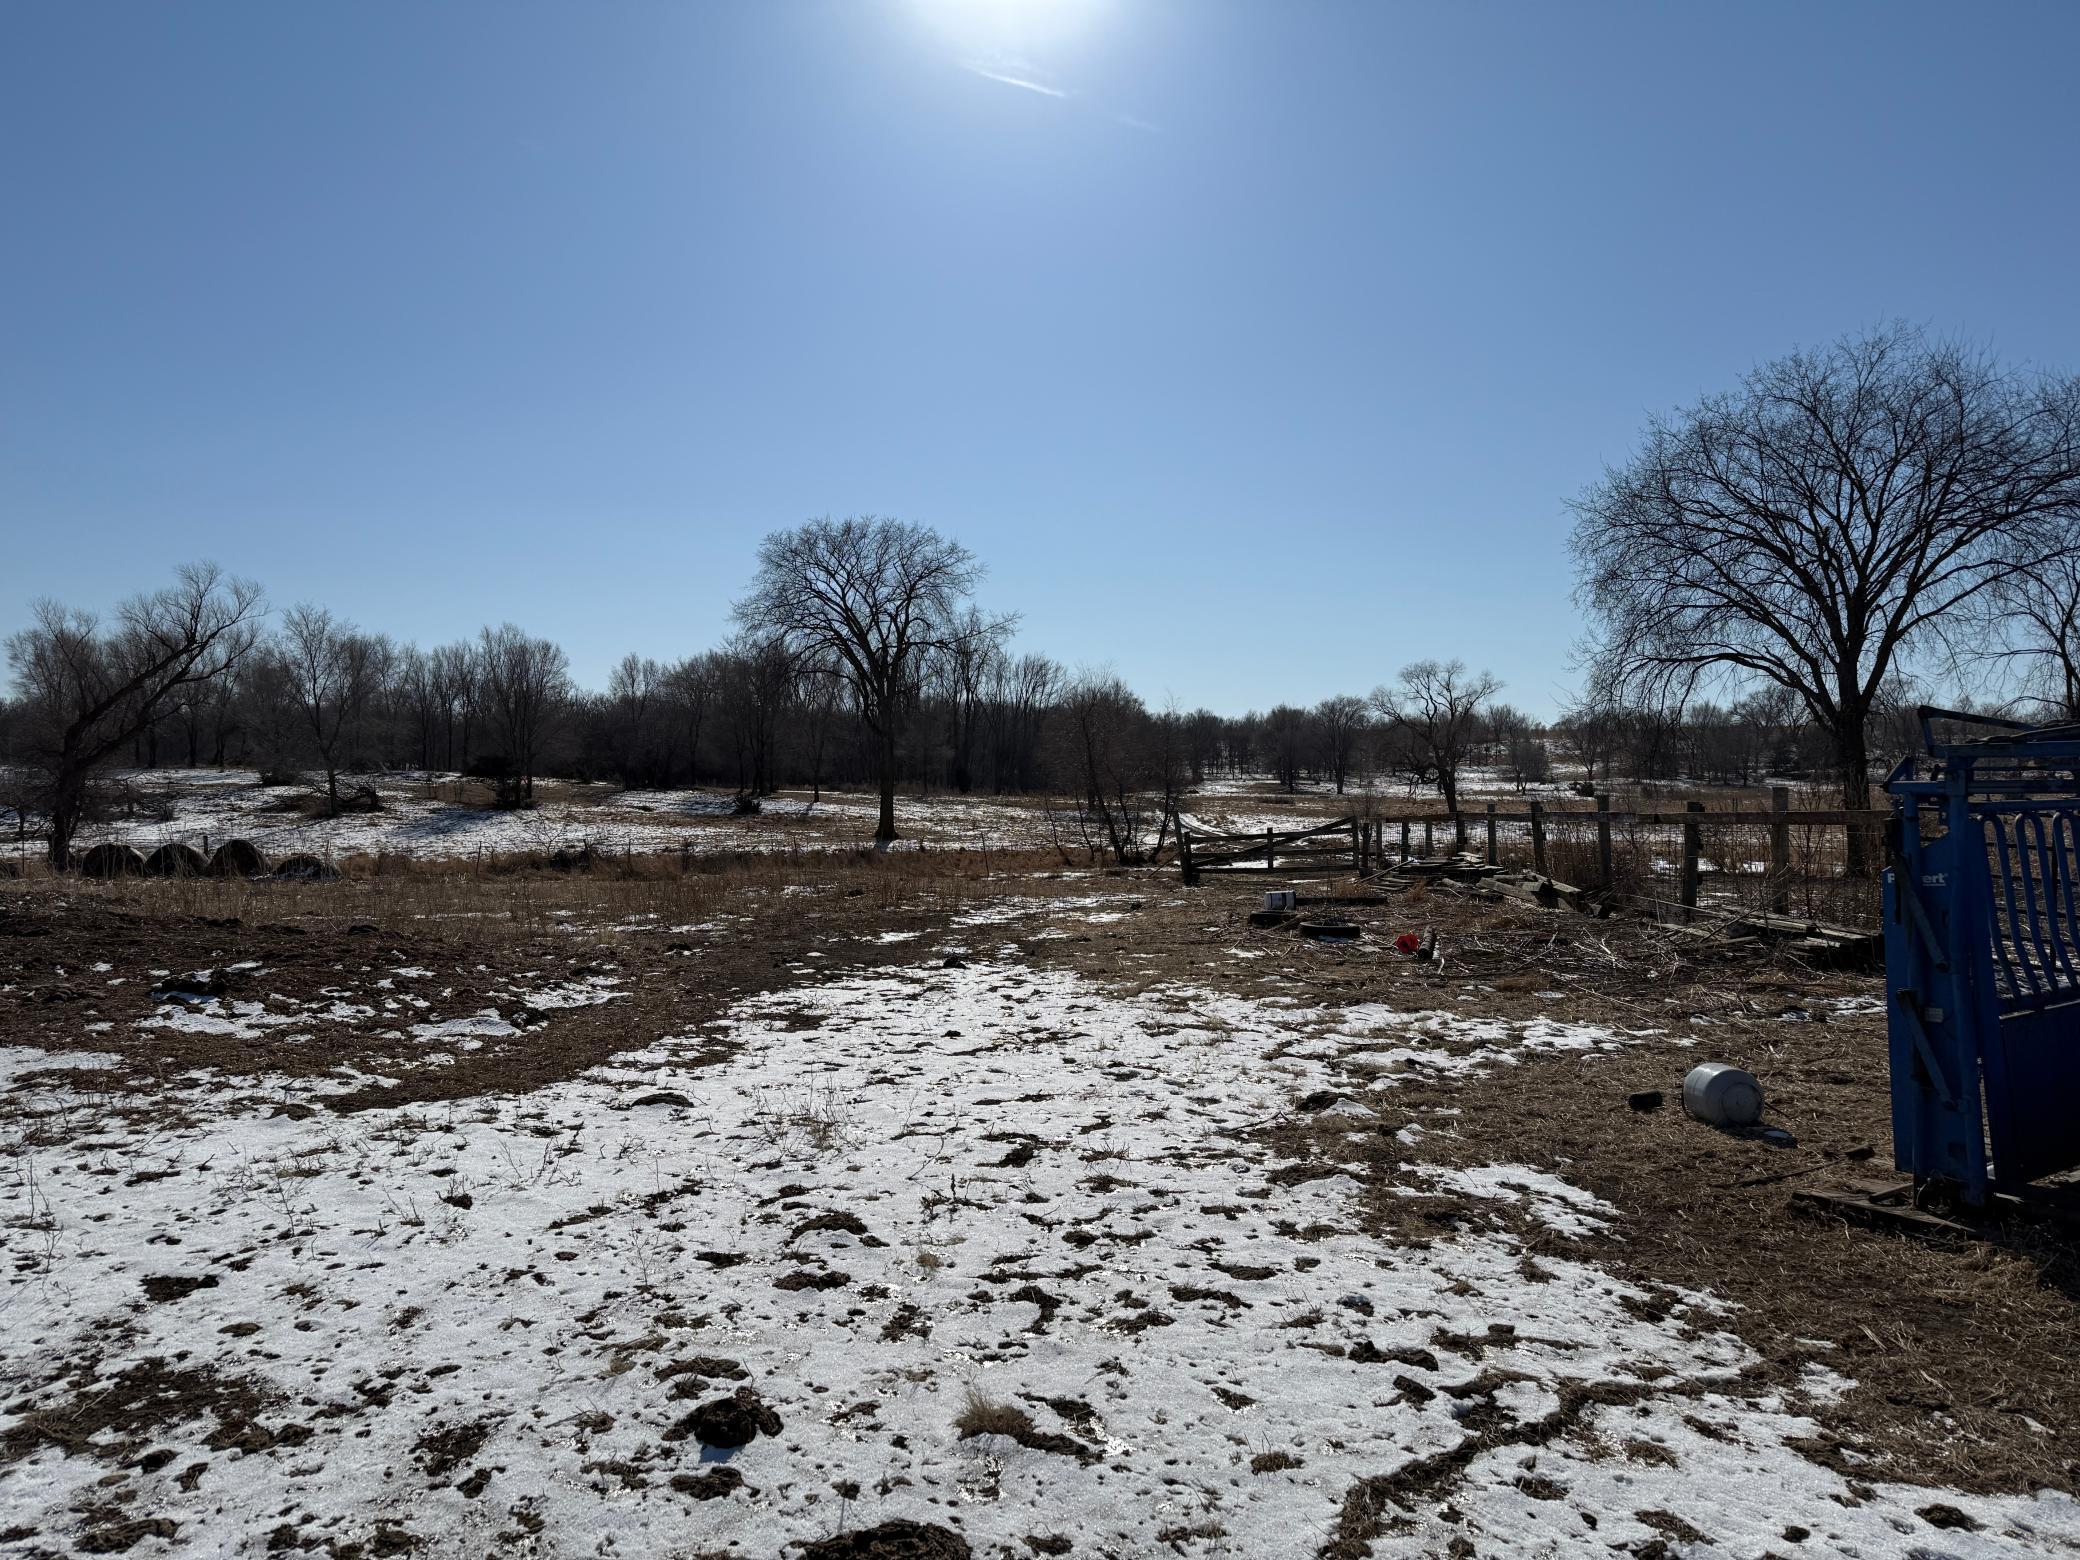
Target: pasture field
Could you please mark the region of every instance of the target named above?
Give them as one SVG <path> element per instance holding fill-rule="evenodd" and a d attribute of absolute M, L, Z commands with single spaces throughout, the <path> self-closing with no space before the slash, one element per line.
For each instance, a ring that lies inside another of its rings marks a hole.
<path fill-rule="evenodd" d="M 633 855 L 578 871 L 398 856 L 331 882 L 20 880 L 0 890 L 0 1552 L 11 1555 L 1098 1556 L 2065 1554 L 2080 1548 L 2073 1254 L 2038 1240 L 1949 1248 L 1792 1217 L 1788 1191 L 1888 1153 L 1881 984 L 1665 932 L 1447 893 L 1338 890 L 1358 940 L 1324 945 L 1249 926 L 1246 889 L 1085 867 L 1005 827 L 988 849 Z M 1684 1070 L 1708 1057 L 1751 1067 L 1770 1093 L 1772 1135 L 1730 1136 L 1686 1120 L 1676 1103 Z M 1404 930 L 1434 931 L 1439 958 L 1420 963 L 1392 947 Z"/>

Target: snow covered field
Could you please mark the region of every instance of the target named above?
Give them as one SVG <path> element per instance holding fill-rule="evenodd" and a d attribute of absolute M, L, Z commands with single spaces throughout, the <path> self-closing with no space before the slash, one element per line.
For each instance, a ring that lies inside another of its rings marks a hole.
<path fill-rule="evenodd" d="M 571 974 L 370 957 L 310 995 L 286 996 L 261 960 L 218 995 L 202 977 L 126 1023 L 80 1018 L 78 1051 L 1 1047 L 0 1545 L 8 1554 L 1075 1555 L 1307 1556 L 1360 1531 L 1374 1554 L 1821 1554 L 1963 1556 L 2074 1553 L 2080 1508 L 2064 1496 L 1980 1498 L 1855 1478 L 1814 1463 L 1797 1446 L 1848 1383 L 1821 1367 L 1764 1391 L 1726 1302 L 1703 1291 L 1650 1297 L 1574 1251 L 1620 1213 L 1564 1176 L 1507 1163 L 1440 1165 L 1425 1150 L 1455 1119 L 1395 1131 L 1403 1197 L 1447 1191 L 1507 1216 L 1412 1243 L 1381 1238 L 1334 1146 L 1381 1142 L 1380 1108 L 1413 1077 L 1497 1078 L 1533 1052 L 1619 1053 L 1638 1037 L 1614 1026 L 1244 998 L 1170 980 L 1135 993 L 1021 956 L 1030 922 L 1076 916 L 1074 899 L 985 905 L 862 970 L 798 960 L 714 1018 L 659 1038 L 638 1031 L 603 1064 L 551 1085 L 360 1109 L 387 1076 L 439 1075 L 565 1011 L 610 1024 L 640 993 L 612 967 Z M 172 1033 L 220 1041 L 239 1062 L 165 1072 L 146 1111 L 104 1084 Z M 179 972 L 107 965 L 59 972 L 79 1001 Z M 326 1067 L 330 1039 L 351 1030 L 388 1048 L 390 1063 Z M 1330 1160 L 1282 1155 L 1274 1129 L 1303 1116 Z"/>
<path fill-rule="evenodd" d="M 353 783 L 373 785 L 383 799 L 382 811 L 311 818 L 283 806 L 308 793 L 297 787 L 262 787 L 253 771 L 173 769 L 122 773 L 122 794 L 142 799 L 145 816 L 122 815 L 80 831 L 82 847 L 108 839 L 148 849 L 169 841 L 216 844 L 233 837 L 251 841 L 275 857 L 302 852 L 330 859 L 379 852 L 432 860 L 593 847 L 617 852 L 830 850 L 861 847 L 873 839 L 878 799 L 860 793 L 787 794 L 765 798 L 757 815 L 737 816 L 730 793 L 719 791 L 621 791 L 608 787 L 545 787 L 545 798 L 532 809 L 506 810 L 433 798 L 429 789 L 456 789 L 461 777 L 449 775 L 354 776 Z M 1015 800 L 936 795 L 926 800 L 898 797 L 897 816 L 907 844 L 1028 849 L 1045 844 L 1050 832 L 1042 810 Z"/>

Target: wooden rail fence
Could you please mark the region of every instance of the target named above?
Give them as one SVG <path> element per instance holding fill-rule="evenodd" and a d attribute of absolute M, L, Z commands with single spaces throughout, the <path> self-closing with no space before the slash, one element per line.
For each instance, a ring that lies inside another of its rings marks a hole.
<path fill-rule="evenodd" d="M 1615 884 L 1613 830 L 1643 827 L 1673 827 L 1681 830 L 1678 902 L 1687 910 L 1697 906 L 1705 829 L 1745 828 L 1768 829 L 1768 909 L 1788 911 L 1792 870 L 1791 830 L 1802 827 L 1879 830 L 1890 815 L 1885 809 L 1793 809 L 1787 787 L 1772 787 L 1770 808 L 1709 810 L 1699 801 L 1678 808 L 1614 809 L 1608 796 L 1596 798 L 1593 807 L 1553 807 L 1538 799 L 1516 808 L 1488 802 L 1480 812 L 1409 809 L 1341 817 L 1315 826 L 1247 832 L 1219 831 L 1180 817 L 1178 825 L 1179 862 L 1187 883 L 1214 872 L 1348 873 L 1363 876 L 1392 862 L 1434 858 L 1441 833 L 1451 850 L 1480 841 L 1488 865 L 1499 865 L 1501 825 L 1527 826 L 1534 872 L 1551 878 L 1549 836 L 1553 826 L 1595 828 L 1598 882 L 1575 886 L 1609 888 Z"/>
<path fill-rule="evenodd" d="M 1179 819 L 1178 828 L 1179 858 L 1185 882 L 1196 882 L 1202 873 L 1241 869 L 1290 872 L 1360 873 L 1364 871 L 1362 820 L 1348 816 L 1319 826 L 1285 830 L 1266 829 L 1261 835 L 1219 832 Z"/>

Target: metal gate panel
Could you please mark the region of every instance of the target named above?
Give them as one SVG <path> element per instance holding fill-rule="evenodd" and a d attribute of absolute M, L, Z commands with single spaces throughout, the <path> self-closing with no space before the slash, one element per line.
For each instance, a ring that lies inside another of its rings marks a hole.
<path fill-rule="evenodd" d="M 2080 1166 L 2080 728 L 2045 728 L 1923 710 L 1924 755 L 1909 755 L 1886 783 L 1895 804 L 1885 898 L 1889 1038 L 1896 1164 L 1920 1180 L 1955 1181 L 1968 1199 Z M 1939 744 L 1931 730 L 1938 717 L 1992 731 L 1974 740 Z"/>

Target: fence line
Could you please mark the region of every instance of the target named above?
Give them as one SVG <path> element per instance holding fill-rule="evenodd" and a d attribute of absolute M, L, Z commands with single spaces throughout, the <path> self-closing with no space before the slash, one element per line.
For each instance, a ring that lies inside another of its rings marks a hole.
<path fill-rule="evenodd" d="M 1510 808 L 1493 803 L 1457 812 L 1433 807 L 1376 809 L 1305 827 L 1234 833 L 1179 819 L 1179 857 L 1187 882 L 1202 872 L 1347 872 L 1359 875 L 1465 847 L 1493 867 L 1526 866 L 1537 875 L 1688 916 L 1703 903 L 1807 920 L 1877 924 L 1878 833 L 1890 814 L 1884 809 L 1792 808 L 1789 787 L 1772 787 L 1770 808 L 1710 809 L 1700 801 L 1677 808 L 1616 808 L 1603 796 L 1590 806 L 1551 806 L 1539 799 Z M 1848 849 L 1852 834 L 1863 835 L 1867 847 L 1860 853 Z"/>

